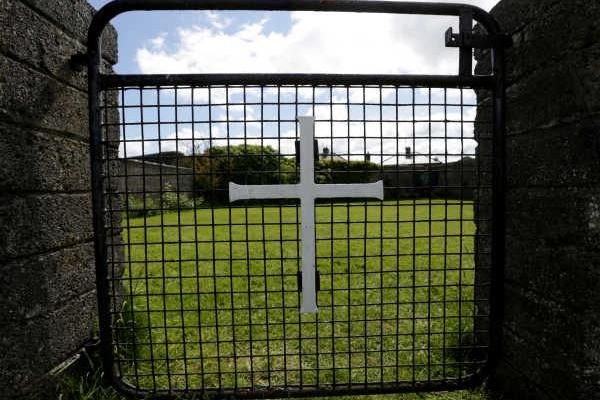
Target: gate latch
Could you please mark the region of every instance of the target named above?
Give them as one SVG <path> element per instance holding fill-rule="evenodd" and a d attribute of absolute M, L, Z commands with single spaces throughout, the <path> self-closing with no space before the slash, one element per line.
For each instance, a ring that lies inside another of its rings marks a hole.
<path fill-rule="evenodd" d="M 445 34 L 445 43 L 446 47 L 461 47 L 481 49 L 489 48 L 493 47 L 494 43 L 490 36 L 481 34 L 475 34 L 471 32 L 466 32 L 454 33 L 452 27 L 449 27 Z"/>
<path fill-rule="evenodd" d="M 460 48 L 459 63 L 459 76 L 464 77 L 469 77 L 473 75 L 473 49 L 481 49 L 492 48 L 498 46 L 509 47 L 511 43 L 509 35 L 489 35 L 473 33 L 473 15 L 471 10 L 463 10 L 460 14 L 459 23 L 460 33 L 454 33 L 452 26 L 445 32 L 445 41 L 446 47 L 456 47 Z"/>

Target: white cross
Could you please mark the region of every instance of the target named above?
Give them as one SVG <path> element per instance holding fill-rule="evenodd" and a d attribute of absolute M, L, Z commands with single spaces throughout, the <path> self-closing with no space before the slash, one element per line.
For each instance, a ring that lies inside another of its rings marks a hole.
<path fill-rule="evenodd" d="M 239 185 L 232 182 L 229 183 L 229 196 L 230 202 L 253 199 L 300 199 L 301 209 L 302 237 L 302 300 L 300 312 L 305 313 L 313 313 L 317 311 L 316 296 L 315 271 L 315 198 L 376 198 L 382 200 L 384 196 L 383 181 L 366 184 L 315 184 L 314 179 L 314 117 L 299 117 L 300 131 L 300 180 L 299 184 L 275 185 Z"/>

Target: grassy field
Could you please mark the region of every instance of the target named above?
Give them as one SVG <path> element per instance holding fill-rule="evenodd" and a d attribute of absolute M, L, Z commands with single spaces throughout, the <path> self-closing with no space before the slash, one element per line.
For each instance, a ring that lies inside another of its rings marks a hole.
<path fill-rule="evenodd" d="M 440 380 L 464 377 L 473 367 L 459 347 L 472 340 L 473 320 L 474 241 L 473 206 L 468 201 L 414 201 L 324 204 L 317 205 L 317 268 L 320 272 L 319 313 L 311 315 L 299 313 L 300 294 L 297 276 L 300 264 L 299 211 L 295 206 L 280 206 L 200 209 L 166 213 L 145 218 L 127 218 L 123 221 L 126 257 L 129 261 L 124 272 L 125 298 L 118 338 L 118 352 L 124 380 L 143 389 L 214 389 L 219 387 L 257 390 L 281 386 L 335 386 Z"/>

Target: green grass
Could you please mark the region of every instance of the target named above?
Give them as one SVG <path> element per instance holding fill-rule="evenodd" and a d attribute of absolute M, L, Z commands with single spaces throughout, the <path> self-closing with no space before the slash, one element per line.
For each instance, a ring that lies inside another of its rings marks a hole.
<path fill-rule="evenodd" d="M 235 387 L 243 389 L 296 385 L 332 385 L 439 380 L 464 376 L 473 371 L 460 347 L 472 339 L 473 324 L 474 234 L 472 202 L 434 201 L 431 206 L 424 200 L 377 203 L 323 204 L 317 206 L 317 267 L 321 276 L 321 289 L 318 293 L 319 314 L 300 315 L 297 275 L 300 257 L 298 214 L 296 207 L 266 207 L 197 209 L 123 220 L 127 265 L 124 272 L 124 303 L 118 349 L 124 380 L 142 389 L 208 389 Z M 411 398 L 472 398 L 464 397 L 415 395 Z"/>

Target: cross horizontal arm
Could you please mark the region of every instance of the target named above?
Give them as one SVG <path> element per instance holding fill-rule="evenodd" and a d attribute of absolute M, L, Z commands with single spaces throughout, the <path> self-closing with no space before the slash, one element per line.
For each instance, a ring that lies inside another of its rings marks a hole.
<path fill-rule="evenodd" d="M 321 184 L 315 185 L 315 198 L 376 198 L 382 200 L 384 199 L 384 190 L 383 181 L 378 181 L 378 182 L 366 184 Z"/>
<path fill-rule="evenodd" d="M 288 185 L 240 185 L 230 182 L 229 185 L 229 198 L 231 202 L 240 200 L 261 199 L 296 199 L 300 198 L 300 190 L 299 185 L 290 184 Z"/>

